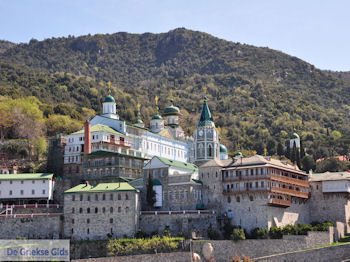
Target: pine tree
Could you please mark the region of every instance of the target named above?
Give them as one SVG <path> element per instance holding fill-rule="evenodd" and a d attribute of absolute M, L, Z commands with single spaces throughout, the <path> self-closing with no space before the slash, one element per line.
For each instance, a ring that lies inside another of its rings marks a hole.
<path fill-rule="evenodd" d="M 298 167 L 301 168 L 301 163 L 300 152 L 296 147 L 296 160 L 295 160 L 297 164 Z"/>
<path fill-rule="evenodd" d="M 277 146 L 277 155 L 282 156 L 284 154 L 284 150 L 283 145 L 279 142 Z"/>
<path fill-rule="evenodd" d="M 287 142 L 285 156 L 289 159 L 291 159 L 291 150 L 289 142 Z"/>
<path fill-rule="evenodd" d="M 150 173 L 148 178 L 147 191 L 146 199 L 149 206 L 152 207 L 153 207 L 156 201 L 156 193 L 153 189 L 153 183 L 152 174 Z"/>
<path fill-rule="evenodd" d="M 297 150 L 295 141 L 294 140 L 293 149 L 292 147 L 291 157 L 290 159 L 293 164 L 296 160 Z"/>
<path fill-rule="evenodd" d="M 305 149 L 304 149 L 302 140 L 300 138 L 300 159 L 303 159 L 305 156 Z"/>

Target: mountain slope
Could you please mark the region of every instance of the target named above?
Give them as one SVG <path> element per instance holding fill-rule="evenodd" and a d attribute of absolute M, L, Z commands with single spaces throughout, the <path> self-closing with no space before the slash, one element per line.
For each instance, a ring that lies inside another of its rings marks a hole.
<path fill-rule="evenodd" d="M 179 28 L 164 34 L 139 34 L 118 33 L 110 35 L 100 35 L 49 39 L 42 41 L 31 40 L 29 44 L 18 44 L 0 55 L 0 59 L 6 66 L 18 64 L 27 66 L 51 78 L 56 71 L 91 77 L 94 84 L 86 88 L 97 89 L 98 95 L 92 100 L 88 89 L 82 92 L 78 83 L 67 88 L 66 101 L 79 106 L 88 99 L 91 103 L 86 104 L 99 111 L 100 107 L 100 99 L 106 92 L 99 81 L 113 81 L 119 112 L 128 120 L 133 121 L 135 117 L 135 108 L 130 106 L 140 102 L 146 121 L 152 114 L 152 100 L 155 95 L 160 96 L 160 107 L 168 105 L 169 91 L 174 90 L 175 103 L 182 108 L 183 118 L 189 134 L 193 131 L 202 102 L 203 86 L 208 86 L 209 104 L 218 126 L 222 127 L 222 138 L 232 152 L 239 147 L 254 149 L 261 153 L 265 146 L 271 154 L 275 151 L 277 142 L 282 141 L 295 129 L 303 135 L 311 150 L 314 141 L 326 138 L 327 129 L 339 131 L 343 134 L 349 134 L 350 118 L 350 84 L 336 74 L 319 70 L 313 66 L 299 59 L 274 50 L 225 41 L 204 33 Z M 2 72 L 0 80 L 10 86 L 16 81 Z M 41 99 L 47 99 L 54 90 L 42 93 Z M 26 86 L 29 91 L 32 84 Z M 39 89 L 45 88 L 42 84 Z"/>

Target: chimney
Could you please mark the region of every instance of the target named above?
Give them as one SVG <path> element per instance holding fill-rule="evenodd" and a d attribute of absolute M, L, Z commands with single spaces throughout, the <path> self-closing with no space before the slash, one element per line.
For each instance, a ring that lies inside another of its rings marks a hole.
<path fill-rule="evenodd" d="M 91 152 L 91 125 L 89 120 L 86 120 L 85 124 L 84 125 L 84 155 L 90 154 Z"/>

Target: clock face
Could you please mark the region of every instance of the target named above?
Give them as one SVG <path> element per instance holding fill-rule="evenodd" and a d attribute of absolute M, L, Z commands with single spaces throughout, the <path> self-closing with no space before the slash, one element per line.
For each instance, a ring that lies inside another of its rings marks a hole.
<path fill-rule="evenodd" d="M 199 136 L 203 136 L 203 131 L 201 129 L 199 132 Z"/>

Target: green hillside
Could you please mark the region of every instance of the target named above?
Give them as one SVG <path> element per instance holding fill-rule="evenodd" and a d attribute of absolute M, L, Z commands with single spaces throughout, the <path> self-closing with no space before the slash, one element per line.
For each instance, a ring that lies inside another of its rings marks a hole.
<path fill-rule="evenodd" d="M 141 103 L 143 116 L 146 122 L 153 113 L 153 100 L 155 95 L 160 96 L 160 107 L 168 104 L 170 90 L 173 90 L 175 104 L 181 108 L 185 129 L 188 134 L 193 133 L 201 106 L 204 86 L 208 88 L 209 105 L 214 115 L 216 124 L 221 127 L 221 137 L 231 152 L 241 149 L 255 150 L 261 153 L 266 146 L 269 154 L 275 154 L 278 142 L 284 143 L 293 129 L 302 135 L 307 150 L 316 157 L 349 151 L 349 144 L 338 142 L 350 135 L 350 85 L 348 79 L 344 74 L 322 71 L 299 59 L 274 50 L 221 40 L 208 34 L 180 28 L 163 34 L 137 34 L 119 33 L 108 35 L 100 35 L 49 39 L 42 41 L 32 40 L 27 44 L 20 44 L 7 49 L 0 56 L 0 94 L 14 97 L 34 95 L 50 108 L 45 113 L 47 117 L 58 111 L 65 115 L 64 110 L 53 110 L 59 104 L 66 103 L 78 113 L 71 118 L 84 119 L 83 107 L 92 108 L 97 112 L 101 110 L 100 104 L 102 98 L 106 93 L 106 81 L 111 80 L 120 116 L 131 122 L 135 120 L 136 103 Z"/>

